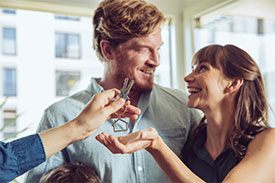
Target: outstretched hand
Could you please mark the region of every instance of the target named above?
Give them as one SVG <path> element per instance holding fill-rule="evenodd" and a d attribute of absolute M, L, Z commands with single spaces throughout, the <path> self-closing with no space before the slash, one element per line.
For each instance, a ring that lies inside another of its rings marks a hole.
<path fill-rule="evenodd" d="M 120 154 L 132 153 L 142 149 L 150 148 L 154 149 L 156 145 L 156 142 L 159 137 L 157 131 L 153 128 L 148 128 L 143 130 L 132 133 L 126 136 L 121 136 L 117 138 L 112 135 L 108 135 L 108 134 L 104 132 L 96 136 L 96 139 L 106 147 L 113 153 L 115 154 L 122 153 Z"/>

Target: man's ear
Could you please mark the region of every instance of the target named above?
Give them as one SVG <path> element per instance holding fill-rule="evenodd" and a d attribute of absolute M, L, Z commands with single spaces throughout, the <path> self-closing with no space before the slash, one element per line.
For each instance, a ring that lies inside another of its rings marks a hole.
<path fill-rule="evenodd" d="M 105 40 L 101 40 L 100 45 L 101 51 L 103 55 L 106 60 L 107 61 L 112 59 L 113 58 L 112 53 L 112 48 L 109 41 Z"/>
<path fill-rule="evenodd" d="M 229 83 L 226 88 L 226 92 L 231 93 L 233 93 L 239 90 L 239 89 L 242 85 L 243 83 L 243 79 L 232 79 Z"/>

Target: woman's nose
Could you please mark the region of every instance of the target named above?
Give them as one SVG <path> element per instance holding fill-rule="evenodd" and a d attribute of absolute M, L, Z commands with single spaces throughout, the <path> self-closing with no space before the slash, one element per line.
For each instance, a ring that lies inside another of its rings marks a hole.
<path fill-rule="evenodd" d="M 184 77 L 184 81 L 188 83 L 188 82 L 192 82 L 194 79 L 193 72 L 191 72 L 191 73 Z"/>

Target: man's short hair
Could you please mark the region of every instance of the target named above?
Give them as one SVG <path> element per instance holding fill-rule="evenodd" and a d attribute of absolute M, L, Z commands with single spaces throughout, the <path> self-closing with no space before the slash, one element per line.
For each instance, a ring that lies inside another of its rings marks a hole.
<path fill-rule="evenodd" d="M 82 163 L 76 163 L 74 164 L 65 164 L 49 171 L 42 176 L 40 180 L 40 183 L 75 183 L 100 183 L 101 181 L 94 169 Z"/>
<path fill-rule="evenodd" d="M 115 48 L 121 43 L 125 42 L 130 39 L 135 37 L 139 37 L 146 36 L 153 32 L 158 28 L 165 22 L 165 18 L 163 14 L 159 11 L 157 7 L 142 0 L 105 0 L 100 3 L 98 7 L 95 11 L 93 18 L 93 25 L 94 33 L 93 42 L 93 46 L 96 51 L 98 56 L 101 61 L 104 61 L 104 57 L 101 51 L 100 44 L 101 40 L 105 40 L 109 41 L 112 47 Z"/>

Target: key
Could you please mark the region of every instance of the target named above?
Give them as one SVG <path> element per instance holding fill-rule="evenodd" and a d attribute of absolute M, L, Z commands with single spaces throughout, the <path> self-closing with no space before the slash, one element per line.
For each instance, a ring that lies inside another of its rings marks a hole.
<path fill-rule="evenodd" d="M 128 96 L 132 87 L 134 84 L 134 80 L 131 80 L 128 86 L 128 83 L 129 79 L 127 78 L 125 78 L 124 81 L 123 86 L 119 95 L 120 98 L 124 98 L 126 101 L 126 102 L 130 100 Z M 112 124 L 114 132 L 118 132 L 127 131 L 128 129 L 128 122 L 120 118 L 120 116 L 118 113 L 118 119 L 115 120 Z M 125 129 L 119 129 L 119 130 L 115 128 L 115 124 L 120 121 L 124 123 L 125 123 Z M 122 114 L 126 111 L 126 106 L 125 109 L 123 113 Z"/>
<path fill-rule="evenodd" d="M 134 83 L 134 80 L 131 80 L 128 86 L 128 80 L 130 79 L 126 78 L 124 80 L 123 88 L 122 86 L 121 92 L 119 96 L 120 98 L 124 98 L 126 101 L 126 103 L 129 99 L 128 95 L 129 95 L 131 89 Z"/>

